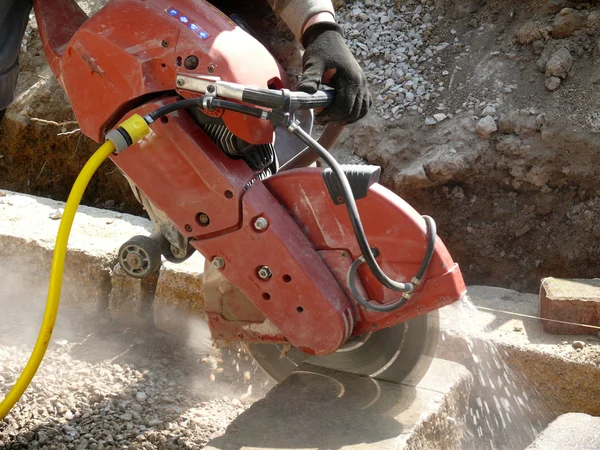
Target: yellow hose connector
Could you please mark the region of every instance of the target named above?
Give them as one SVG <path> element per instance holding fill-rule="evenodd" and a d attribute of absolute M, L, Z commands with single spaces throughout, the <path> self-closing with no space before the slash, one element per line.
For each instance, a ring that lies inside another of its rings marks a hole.
<path fill-rule="evenodd" d="M 44 316 L 38 337 L 31 355 L 18 380 L 0 404 L 0 421 L 4 418 L 20 398 L 37 372 L 51 339 L 58 311 L 68 240 L 75 215 L 85 190 L 90 180 L 99 167 L 115 150 L 115 146 L 111 141 L 107 141 L 93 154 L 77 177 L 67 201 L 57 235 L 51 268 L 48 294 Z M 124 129 L 129 133 L 133 144 L 149 134 L 150 130 L 143 118 L 135 114 L 120 125 Z"/>

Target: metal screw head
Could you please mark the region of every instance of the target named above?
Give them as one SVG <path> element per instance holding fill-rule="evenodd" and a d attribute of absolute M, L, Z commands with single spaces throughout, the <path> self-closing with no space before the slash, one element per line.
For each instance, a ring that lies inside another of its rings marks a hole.
<path fill-rule="evenodd" d="M 164 47 L 164 48 L 168 47 L 169 44 L 167 40 L 163 40 L 161 43 L 162 47 Z"/>
<path fill-rule="evenodd" d="M 260 217 L 255 221 L 254 225 L 255 229 L 261 231 L 265 230 L 268 226 L 269 225 L 268 222 L 265 218 L 261 217 Z"/>
<path fill-rule="evenodd" d="M 196 218 L 198 223 L 202 226 L 208 226 L 210 223 L 210 219 L 208 215 L 204 213 L 199 213 Z"/>
<path fill-rule="evenodd" d="M 199 64 L 199 61 L 198 57 L 194 55 L 191 55 L 186 58 L 185 63 L 184 63 L 186 68 L 190 70 L 193 70 L 197 68 Z"/>
<path fill-rule="evenodd" d="M 210 64 L 207 68 L 208 73 L 213 73 L 215 70 L 215 66 L 212 64 Z"/>
<path fill-rule="evenodd" d="M 216 90 L 216 86 L 212 84 L 209 84 L 206 88 L 206 92 L 210 93 L 214 93 Z"/>
<path fill-rule="evenodd" d="M 267 280 L 265 279 L 269 279 L 272 277 L 272 273 L 271 269 L 267 266 L 263 266 L 259 268 L 258 272 L 258 276 L 262 279 Z"/>
<path fill-rule="evenodd" d="M 185 85 L 185 80 L 180 78 L 179 78 L 176 83 L 178 87 L 179 86 L 180 87 Z"/>
<path fill-rule="evenodd" d="M 217 269 L 222 269 L 225 265 L 225 263 L 223 259 L 219 257 L 215 257 L 212 261 L 212 265 Z"/>
<path fill-rule="evenodd" d="M 181 249 L 178 247 L 174 245 L 171 245 L 170 248 L 171 252 L 175 257 L 180 259 L 185 257 L 187 255 L 186 254 L 185 250 Z"/>

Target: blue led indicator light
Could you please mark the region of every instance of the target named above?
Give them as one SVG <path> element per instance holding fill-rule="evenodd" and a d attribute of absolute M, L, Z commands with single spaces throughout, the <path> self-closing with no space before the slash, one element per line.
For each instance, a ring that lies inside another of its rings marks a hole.
<path fill-rule="evenodd" d="M 203 39 L 207 39 L 209 37 L 208 33 L 204 32 L 206 31 L 201 31 L 197 34 Z"/>
<path fill-rule="evenodd" d="M 175 17 L 176 16 L 179 14 L 177 10 L 173 9 L 169 9 L 168 12 L 170 15 Z"/>
<path fill-rule="evenodd" d="M 193 23 L 189 25 L 189 27 L 192 31 L 196 31 L 199 30 L 199 26 L 197 24 Z"/>
<path fill-rule="evenodd" d="M 181 16 L 180 19 L 181 22 L 184 23 L 188 23 L 189 21 L 189 19 L 185 16 Z"/>

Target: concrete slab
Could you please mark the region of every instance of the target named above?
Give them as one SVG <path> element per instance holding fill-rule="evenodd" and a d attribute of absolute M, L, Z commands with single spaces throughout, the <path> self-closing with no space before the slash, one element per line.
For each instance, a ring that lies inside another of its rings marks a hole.
<path fill-rule="evenodd" d="M 209 450 L 274 449 L 374 449 L 388 450 L 434 448 L 459 449 L 462 436 L 461 423 L 467 411 L 467 403 L 472 377 L 464 367 L 447 361 L 434 360 L 429 371 L 418 385 L 396 385 L 305 365 L 272 390 L 267 396 L 241 415 L 230 425 L 225 435 L 210 442 L 205 448 Z"/>
<path fill-rule="evenodd" d="M 549 425 L 527 450 L 550 450 L 565 449 L 594 450 L 600 448 L 600 417 L 595 417 L 579 413 L 570 413 L 559 417 Z"/>
<path fill-rule="evenodd" d="M 539 319 L 514 316 L 502 311 L 538 317 L 539 299 L 536 294 L 523 294 L 502 288 L 469 286 L 468 293 L 473 305 L 462 301 L 440 311 L 441 340 L 437 350 L 437 356 L 458 362 L 472 372 L 476 380 L 473 391 L 469 420 L 474 427 L 477 438 L 497 442 L 504 442 L 507 448 L 523 448 L 530 444 L 539 432 L 560 414 L 576 411 L 600 416 L 600 339 L 589 336 L 560 336 L 546 333 Z M 472 416 L 485 410 L 490 426 L 477 421 Z M 471 448 L 477 449 L 493 447 L 482 446 L 481 441 Z M 575 349 L 574 341 L 584 347 Z M 484 311 L 475 307 L 489 308 Z M 497 420 L 500 426 L 493 424 Z"/>
<path fill-rule="evenodd" d="M 541 281 L 540 296 L 540 317 L 560 321 L 595 326 L 600 326 L 600 279 L 568 279 L 546 278 Z M 598 335 L 598 329 L 555 322 L 543 321 L 543 327 L 548 333 L 559 334 Z"/>
<path fill-rule="evenodd" d="M 204 319 L 203 277 L 205 258 L 196 251 L 188 260 L 179 264 L 165 264 L 161 267 L 153 307 L 155 324 L 160 329 L 184 339 L 190 339 L 196 331 L 196 321 Z"/>
<path fill-rule="evenodd" d="M 89 310 L 101 310 L 106 308 L 111 287 L 110 272 L 116 261 L 116 254 L 122 242 L 136 234 L 147 234 L 151 228 L 150 222 L 138 217 L 82 206 L 76 216 L 70 238 L 62 292 L 62 301 L 66 304 Z M 0 288 L 12 274 L 28 280 L 28 286 L 47 287 L 53 249 L 60 221 L 51 219 L 64 206 L 63 202 L 6 191 L 2 191 L 4 195 L 0 196 L 0 267 L 5 277 L 5 281 L 0 282 Z"/>
<path fill-rule="evenodd" d="M 129 276 L 124 272 L 119 264 L 116 264 L 110 273 L 111 277 L 111 289 L 108 301 L 108 311 L 111 317 L 123 325 L 132 326 L 142 326 L 152 324 L 152 308 L 156 287 L 158 280 L 158 272 L 145 279 L 137 279 Z"/>

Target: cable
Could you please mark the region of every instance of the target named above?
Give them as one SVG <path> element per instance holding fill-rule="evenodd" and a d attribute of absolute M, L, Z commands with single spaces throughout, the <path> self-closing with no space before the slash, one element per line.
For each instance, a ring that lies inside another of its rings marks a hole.
<path fill-rule="evenodd" d="M 351 292 L 356 301 L 365 308 L 371 310 L 384 313 L 393 311 L 403 307 L 410 298 L 410 293 L 406 293 L 399 299 L 387 304 L 383 305 L 375 303 L 371 300 L 363 298 L 358 291 L 356 281 L 358 267 L 365 262 L 364 257 L 359 257 L 352 265 L 348 274 L 348 285 Z M 434 220 L 428 216 L 423 216 L 426 222 L 428 235 L 428 242 L 425 256 L 417 273 L 412 281 L 415 287 L 419 285 L 428 268 L 434 253 L 436 237 L 437 235 L 436 226 Z"/>
<path fill-rule="evenodd" d="M 264 119 L 268 118 L 267 112 L 261 109 L 243 105 L 234 102 L 218 99 L 213 96 L 208 95 L 204 95 L 198 98 L 182 100 L 171 103 L 160 108 L 155 111 L 148 114 L 145 118 L 148 124 L 149 124 L 168 114 L 181 109 L 185 109 L 193 107 L 197 107 L 213 111 L 220 108 L 229 110 L 252 116 L 258 118 Z"/>
<path fill-rule="evenodd" d="M 58 311 L 67 246 L 69 236 L 74 218 L 84 192 L 91 178 L 102 163 L 115 149 L 114 145 L 109 141 L 100 147 L 88 161 L 77 178 L 67 201 L 59 228 L 56 241 L 52 262 L 46 307 L 40 331 L 32 353 L 18 380 L 0 404 L 0 420 L 2 420 L 21 397 L 35 375 L 44 356 L 51 338 Z"/>
<path fill-rule="evenodd" d="M 411 292 L 414 288 L 413 283 L 403 283 L 392 280 L 381 270 L 372 252 L 365 234 L 353 194 L 350 186 L 344 174 L 342 169 L 333 156 L 307 133 L 294 122 L 288 128 L 290 132 L 302 140 L 305 144 L 313 149 L 326 163 L 332 170 L 338 179 L 342 188 L 342 192 L 352 225 L 364 260 L 376 278 L 386 287 L 395 291 L 404 292 Z"/>

